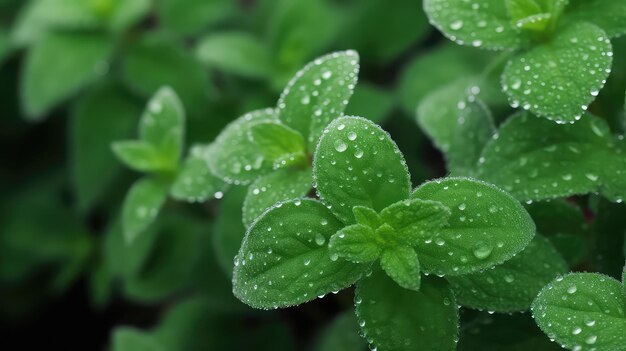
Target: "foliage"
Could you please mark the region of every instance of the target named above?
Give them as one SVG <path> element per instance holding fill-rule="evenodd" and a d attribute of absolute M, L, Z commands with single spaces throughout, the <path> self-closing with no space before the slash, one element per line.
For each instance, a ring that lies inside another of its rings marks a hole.
<path fill-rule="evenodd" d="M 626 197 L 626 59 L 626 2 L 611 0 L 403 0 L 253 0 L 0 0 L 0 150 L 4 164 L 0 186 L 0 325 L 8 330 L 6 344 L 38 349 L 37 340 L 46 340 L 46 348 L 166 351 L 171 350 L 442 350 L 525 350 L 626 351 L 626 221 L 623 216 Z M 58 340 L 58 336 L 80 328 L 88 337 Z"/>

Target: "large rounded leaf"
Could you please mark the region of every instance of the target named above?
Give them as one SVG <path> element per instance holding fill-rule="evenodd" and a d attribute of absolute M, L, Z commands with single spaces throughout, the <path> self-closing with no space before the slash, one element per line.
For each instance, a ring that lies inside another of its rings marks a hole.
<path fill-rule="evenodd" d="M 403 156 L 388 134 L 371 121 L 358 117 L 343 117 L 334 121 L 327 127 L 319 141 L 314 158 L 314 179 L 320 199 L 331 206 L 331 211 L 345 224 L 354 223 L 352 208 L 356 206 L 364 206 L 379 211 L 396 202 L 407 199 L 410 193 L 410 176 Z"/>
<path fill-rule="evenodd" d="M 437 201 L 448 207 L 452 211 L 447 226 L 435 232 L 425 234 L 423 241 L 416 242 L 416 247 L 423 271 L 449 275 L 461 275 L 492 267 L 509 259 L 525 248 L 535 234 L 535 225 L 523 206 L 508 194 L 494 186 L 483 182 L 466 178 L 447 178 L 426 183 L 416 189 L 412 196 L 421 199 Z"/>
<path fill-rule="evenodd" d="M 249 229 L 236 258 L 233 276 L 233 292 L 242 301 L 255 308 L 273 308 L 286 307 L 303 303 L 330 292 L 340 290 L 356 282 L 368 267 L 368 265 L 356 264 L 340 259 L 329 252 L 327 244 L 331 236 L 343 226 L 324 205 L 317 201 L 308 199 L 302 199 L 279 204 L 262 215 Z"/>

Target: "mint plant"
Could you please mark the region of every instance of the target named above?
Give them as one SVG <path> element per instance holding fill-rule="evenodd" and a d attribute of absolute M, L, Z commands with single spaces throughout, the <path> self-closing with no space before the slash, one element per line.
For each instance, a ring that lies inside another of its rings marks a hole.
<path fill-rule="evenodd" d="M 124 164 L 136 171 L 150 173 L 148 177 L 138 180 L 129 191 L 124 202 L 123 211 L 123 227 L 126 239 L 130 243 L 153 222 L 169 195 L 175 199 L 191 202 L 204 201 L 211 198 L 221 196 L 224 185 L 220 179 L 212 175 L 206 163 L 207 154 L 211 153 L 211 145 L 194 145 L 183 165 L 180 161 L 184 140 L 185 113 L 180 100 L 171 88 L 165 87 L 157 92 L 149 102 L 141 118 L 139 126 L 139 140 L 119 141 L 111 145 L 113 151 Z"/>
<path fill-rule="evenodd" d="M 281 94 L 276 109 L 269 108 L 248 113 L 228 125 L 216 139 L 213 151 L 207 159 L 212 172 L 228 183 L 239 185 L 251 184 L 244 205 L 243 218 L 246 227 L 267 208 L 280 201 L 305 195 L 311 190 L 311 173 L 310 162 L 312 150 L 324 127 L 332 120 L 342 115 L 354 90 L 359 71 L 358 56 L 353 50 L 331 54 L 315 59 L 295 75 Z"/>
<path fill-rule="evenodd" d="M 389 136 L 374 123 L 359 117 L 342 117 L 331 122 L 323 132 L 314 155 L 314 179 L 319 199 L 297 199 L 279 203 L 259 217 L 248 230 L 236 259 L 233 275 L 233 292 L 244 302 L 256 308 L 277 308 L 297 305 L 357 283 L 356 311 L 363 334 L 373 347 L 396 350 L 413 349 L 417 344 L 432 349 L 453 349 L 457 339 L 458 319 L 455 296 L 450 284 L 443 279 L 432 277 L 421 278 L 421 272 L 446 277 L 460 277 L 502 264 L 523 250 L 535 235 L 535 228 L 531 218 L 522 206 L 507 193 L 489 184 L 467 178 L 449 178 L 426 183 L 411 192 L 410 179 L 403 156 Z M 524 265 L 514 265 L 523 271 L 530 273 Z M 550 257 L 549 247 L 544 255 Z M 502 278 L 507 279 L 503 269 Z"/>
<path fill-rule="evenodd" d="M 432 24 L 450 39 L 460 44 L 488 49 L 513 51 L 502 74 L 502 89 L 507 95 L 512 108 L 519 107 L 560 123 L 573 122 L 580 119 L 589 105 L 598 95 L 611 71 L 613 53 L 610 39 L 626 33 L 626 5 L 620 2 L 606 1 L 530 0 L 492 1 L 488 0 L 425 0 L 424 8 Z"/>

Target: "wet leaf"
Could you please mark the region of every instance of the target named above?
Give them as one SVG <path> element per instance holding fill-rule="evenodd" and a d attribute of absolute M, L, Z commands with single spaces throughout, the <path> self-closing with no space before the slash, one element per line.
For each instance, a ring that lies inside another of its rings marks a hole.
<path fill-rule="evenodd" d="M 470 176 L 476 173 L 477 163 L 484 147 L 496 131 L 492 115 L 487 106 L 480 100 L 471 95 L 471 90 L 477 88 L 472 83 L 475 79 L 461 79 L 438 90 L 426 96 L 420 103 L 417 110 L 417 121 L 419 125 L 445 155 L 449 170 L 453 175 L 462 176 Z"/>
<path fill-rule="evenodd" d="M 602 89 L 611 70 L 612 58 L 612 46 L 605 32 L 595 25 L 587 23 L 576 23 L 562 29 L 551 41 L 533 48 L 512 58 L 505 68 L 502 78 L 502 88 L 508 95 L 512 107 L 521 107 L 536 114 L 558 122 L 574 122 L 580 118 Z"/>
<path fill-rule="evenodd" d="M 449 275 L 458 275 L 470 273 L 489 268 L 508 260 L 525 248 L 535 234 L 535 226 L 525 209 L 510 195 L 494 186 L 483 182 L 466 178 L 447 178 L 426 183 L 417 188 L 411 196 L 414 198 L 437 201 L 448 207 L 451 211 L 447 226 L 435 232 L 427 233 L 422 240 L 415 243 L 417 252 L 424 272 Z"/>
<path fill-rule="evenodd" d="M 558 125 L 550 121 L 533 116 L 528 113 L 519 113 L 508 120 L 500 128 L 497 135 L 486 147 L 482 155 L 479 167 L 479 177 L 501 187 L 520 200 L 540 200 L 586 193 L 603 189 L 608 186 L 620 188 L 619 184 L 613 184 L 615 180 L 620 181 L 621 176 L 626 169 L 621 153 L 615 147 L 607 125 L 602 119 L 588 115 L 574 124 Z"/>
<path fill-rule="evenodd" d="M 309 301 L 333 291 L 338 291 L 356 282 L 367 269 L 368 265 L 354 264 L 332 255 L 326 244 L 332 235 L 342 228 L 342 225 L 325 206 L 315 200 L 302 199 L 290 201 L 277 205 L 255 221 L 248 231 L 235 260 L 235 267 L 233 277 L 233 292 L 242 301 L 256 308 L 275 308 L 292 306 Z"/>
<path fill-rule="evenodd" d="M 200 202 L 205 201 L 211 198 L 220 196 L 226 187 L 222 179 L 215 176 L 210 171 L 207 160 L 212 156 L 212 145 L 194 145 L 191 148 L 187 157 L 175 179 L 170 190 L 170 194 L 174 199 L 183 200 L 189 202 Z"/>
<path fill-rule="evenodd" d="M 313 150 L 323 130 L 330 121 L 342 116 L 357 82 L 359 69 L 359 55 L 354 51 L 345 51 L 330 54 L 319 58 L 308 64 L 294 76 L 283 91 L 278 102 L 278 116 L 283 123 L 297 131 L 306 139 L 309 150 Z"/>
<path fill-rule="evenodd" d="M 243 208 L 243 222 L 246 227 L 249 227 L 253 221 L 276 203 L 299 198 L 304 196 L 312 190 L 312 182 L 311 169 L 307 167 L 304 169 L 284 169 L 276 171 L 260 177 L 249 186 Z"/>
<path fill-rule="evenodd" d="M 254 125 L 250 128 L 249 137 L 256 145 L 261 153 L 269 160 L 274 161 L 274 169 L 282 168 L 287 165 L 287 159 L 294 163 L 299 161 L 302 162 L 305 157 L 305 143 L 301 134 L 294 130 L 280 123 L 272 122 L 263 122 Z"/>
<path fill-rule="evenodd" d="M 402 288 L 380 270 L 375 270 L 371 275 L 360 280 L 357 286 L 355 301 L 356 312 L 363 336 L 370 344 L 371 349 L 406 351 L 413 350 L 417 347 L 432 350 L 455 350 L 459 324 L 458 310 L 453 292 L 445 280 L 432 277 L 424 277 L 419 292 Z"/>
<path fill-rule="evenodd" d="M 448 277 L 459 304 L 476 309 L 502 312 L 527 311 L 538 292 L 558 275 L 566 273 L 568 269 L 567 264 L 548 240 L 540 236 L 536 236 L 524 250 L 509 260 L 490 269 L 480 272 L 458 276 Z"/>
<path fill-rule="evenodd" d="M 363 118 L 355 117 L 345 117 L 333 121 L 326 129 L 319 141 L 314 157 L 314 180 L 317 185 L 317 191 L 322 201 L 332 206 L 331 211 L 346 224 L 354 223 L 352 208 L 356 206 L 364 206 L 379 211 L 398 201 L 408 199 L 410 191 L 410 179 L 404 158 L 388 134 L 375 124 Z"/>
<path fill-rule="evenodd" d="M 275 109 L 264 109 L 248 113 L 226 126 L 222 131 L 213 144 L 215 149 L 211 157 L 208 159 L 209 165 L 214 174 L 223 178 L 225 182 L 236 184 L 248 184 L 263 174 L 268 172 L 272 166 L 272 162 L 266 159 L 249 135 L 252 126 L 259 123 L 276 121 Z"/>
<path fill-rule="evenodd" d="M 626 34 L 626 3 L 622 1 L 606 0 L 571 0 L 564 19 L 574 22 L 581 22 L 581 21 L 593 23 L 604 30 L 610 38 L 618 37 L 622 35 Z"/>
<path fill-rule="evenodd" d="M 590 273 L 573 273 L 564 277 L 560 277 L 545 287 L 539 294 L 533 303 L 532 310 L 535 320 L 541 329 L 565 348 L 580 350 L 621 350 L 626 343 L 626 334 L 622 331 L 626 330 L 626 300 L 623 295 L 621 282 L 600 274 Z"/>
<path fill-rule="evenodd" d="M 529 38 L 513 25 L 507 11 L 506 2 L 501 0 L 475 0 L 471 1 L 461 0 L 424 0 L 424 8 L 432 25 L 438 28 L 445 36 L 459 44 L 498 50 L 509 49 L 516 49 L 526 46 L 529 42 Z"/>
<path fill-rule="evenodd" d="M 396 246 L 398 247 L 388 248 L 383 251 L 380 262 L 382 268 L 388 276 L 392 278 L 397 284 L 403 288 L 416 291 L 420 290 L 421 277 L 418 257 L 413 248 L 406 246 Z"/>
<path fill-rule="evenodd" d="M 150 178 L 145 178 L 139 180 L 132 185 L 124 201 L 123 210 L 123 224 L 124 236 L 127 244 L 132 244 L 136 237 L 150 225 L 156 218 L 161 207 L 165 201 L 167 196 L 169 185 L 166 181 Z"/>
<path fill-rule="evenodd" d="M 356 263 L 366 263 L 375 261 L 380 257 L 383 245 L 380 245 L 377 239 L 378 236 L 375 229 L 365 225 L 359 224 L 355 224 L 341 229 L 330 238 L 328 247 L 331 252 L 341 258 Z"/>

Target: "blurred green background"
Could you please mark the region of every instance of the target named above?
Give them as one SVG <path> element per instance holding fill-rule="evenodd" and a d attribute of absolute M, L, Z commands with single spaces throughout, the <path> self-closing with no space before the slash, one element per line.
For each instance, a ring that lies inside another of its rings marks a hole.
<path fill-rule="evenodd" d="M 364 350 L 365 344 L 356 333 L 350 290 L 288 310 L 267 312 L 250 309 L 232 297 L 230 279 L 233 258 L 244 234 L 240 211 L 246 188 L 231 187 L 222 199 L 200 204 L 168 202 L 155 224 L 132 245 L 124 245 L 119 218 L 125 192 L 140 175 L 125 169 L 110 151 L 110 142 L 132 138 L 146 100 L 161 86 L 170 85 L 182 99 L 187 113 L 187 144 L 211 142 L 226 124 L 249 110 L 274 106 L 282 89 L 292 75 L 315 57 L 337 50 L 356 49 L 361 57 L 360 81 L 346 113 L 371 118 L 391 133 L 405 155 L 415 184 L 445 174 L 443 159 L 413 121 L 417 104 L 428 93 L 464 77 L 483 73 L 497 54 L 454 45 L 429 26 L 418 0 L 0 0 L 0 301 L 0 348 L 34 349 L 43 342 L 49 350 Z M 608 89 L 625 81 L 624 67 L 615 67 Z M 508 105 L 495 97 L 491 104 L 499 117 L 509 113 Z M 622 108 L 606 97 L 606 115 Z M 614 49 L 625 51 L 623 38 Z"/>

